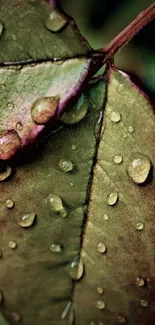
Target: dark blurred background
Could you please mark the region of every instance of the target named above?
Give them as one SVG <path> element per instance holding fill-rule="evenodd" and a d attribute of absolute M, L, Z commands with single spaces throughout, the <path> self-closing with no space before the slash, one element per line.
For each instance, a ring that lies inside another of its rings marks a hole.
<path fill-rule="evenodd" d="M 148 0 L 76 0 L 60 0 L 59 2 L 63 9 L 74 18 L 81 32 L 89 42 L 92 47 L 96 49 L 104 47 L 122 30 L 136 17 L 139 12 L 145 9 L 155 1 Z M 144 88 L 155 102 L 155 18 L 151 23 L 135 36 L 133 40 L 118 53 L 115 58 L 115 64 L 120 68 L 130 73 L 138 84 L 140 82 Z"/>

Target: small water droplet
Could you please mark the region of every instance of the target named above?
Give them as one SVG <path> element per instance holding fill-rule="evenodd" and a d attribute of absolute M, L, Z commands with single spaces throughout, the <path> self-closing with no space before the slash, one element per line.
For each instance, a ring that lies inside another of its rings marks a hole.
<path fill-rule="evenodd" d="M 33 121 L 37 124 L 45 124 L 53 117 L 55 117 L 56 113 L 59 103 L 59 97 L 57 96 L 53 97 L 45 97 L 37 99 L 33 105 L 31 110 L 31 114 Z"/>
<path fill-rule="evenodd" d="M 6 201 L 6 206 L 8 209 L 12 209 L 14 207 L 14 203 L 13 200 L 9 199 L 7 200 Z"/>
<path fill-rule="evenodd" d="M 21 316 L 19 315 L 20 314 L 15 311 L 13 311 L 12 313 L 11 311 L 11 316 L 13 321 L 18 322 L 21 320 Z"/>
<path fill-rule="evenodd" d="M 75 257 L 72 263 L 71 264 L 70 275 L 72 279 L 76 280 L 80 280 L 82 277 L 84 273 L 84 265 L 82 259 L 79 259 L 79 256 L 75 256 Z"/>
<path fill-rule="evenodd" d="M 119 84 L 117 89 L 119 92 L 123 91 L 124 87 L 124 84 Z"/>
<path fill-rule="evenodd" d="M 72 188 L 74 185 L 71 181 L 69 184 Z"/>
<path fill-rule="evenodd" d="M 77 146 L 76 145 L 72 145 L 71 148 L 72 150 L 76 150 L 77 148 Z"/>
<path fill-rule="evenodd" d="M 18 225 L 24 228 L 26 228 L 30 227 L 34 224 L 36 217 L 35 213 L 29 213 L 31 214 L 27 214 L 23 216 L 21 216 L 18 222 Z"/>
<path fill-rule="evenodd" d="M 68 22 L 64 15 L 57 10 L 55 9 L 53 9 L 53 10 L 50 14 L 48 18 L 45 20 L 45 24 L 46 28 L 52 32 L 56 32 L 54 33 L 61 31 L 61 29 L 65 27 Z"/>
<path fill-rule="evenodd" d="M 123 159 L 123 157 L 119 155 L 116 155 L 114 158 L 114 163 L 118 164 L 122 163 Z"/>
<path fill-rule="evenodd" d="M 117 123 L 121 120 L 121 116 L 119 112 L 113 111 L 112 111 L 110 115 L 110 120 L 115 123 Z"/>
<path fill-rule="evenodd" d="M 74 106 L 69 109 L 64 113 L 60 119 L 63 123 L 68 124 L 73 124 L 77 123 L 82 120 L 85 116 L 88 110 L 89 103 L 88 101 L 88 97 L 83 94 L 81 96 Z"/>
<path fill-rule="evenodd" d="M 117 318 L 119 324 L 123 324 L 126 323 L 126 319 L 125 316 L 123 316 L 119 315 Z"/>
<path fill-rule="evenodd" d="M 144 229 L 144 223 L 142 222 L 138 222 L 136 225 L 136 229 L 140 231 Z"/>
<path fill-rule="evenodd" d="M 137 277 L 136 281 L 136 285 L 139 287 L 144 287 L 145 283 L 145 281 L 143 277 L 139 276 L 140 277 Z"/>
<path fill-rule="evenodd" d="M 107 249 L 106 245 L 102 242 L 100 242 L 97 247 L 98 252 L 102 254 L 106 253 Z"/>
<path fill-rule="evenodd" d="M 73 170 L 74 166 L 72 162 L 69 160 L 63 159 L 61 160 L 60 160 L 59 164 L 58 164 L 60 169 L 64 172 L 69 172 Z"/>
<path fill-rule="evenodd" d="M 18 134 L 15 130 L 5 130 L 0 132 L 0 159 L 5 160 L 11 158 L 17 151 L 20 148 L 21 144 L 21 140 Z"/>
<path fill-rule="evenodd" d="M 23 128 L 23 124 L 20 122 L 19 121 L 16 125 L 16 127 L 15 127 L 17 131 L 21 131 Z"/>
<path fill-rule="evenodd" d="M 133 133 L 134 132 L 134 128 L 131 126 L 129 126 L 128 129 L 130 133 Z"/>
<path fill-rule="evenodd" d="M 12 110 L 14 107 L 14 103 L 12 102 L 8 102 L 7 104 L 7 108 L 10 110 Z"/>
<path fill-rule="evenodd" d="M 58 196 L 54 194 L 51 193 L 48 197 L 48 204 L 51 211 L 59 213 L 61 217 L 66 217 L 67 215 L 67 211 L 63 204 L 62 199 Z"/>
<path fill-rule="evenodd" d="M 125 131 L 123 134 L 123 138 L 127 138 L 127 133 Z"/>
<path fill-rule="evenodd" d="M 102 287 L 98 287 L 97 290 L 98 294 L 103 294 L 104 291 Z"/>
<path fill-rule="evenodd" d="M 8 244 L 11 249 L 15 249 L 17 247 L 17 243 L 16 242 L 12 240 L 13 241 L 8 242 L 10 243 Z"/>
<path fill-rule="evenodd" d="M 146 156 L 141 154 L 137 154 L 133 159 L 129 165 L 127 166 L 127 170 L 128 174 L 133 181 L 138 184 L 141 184 L 145 182 L 149 174 L 151 168 L 151 164 L 150 159 Z"/>
<path fill-rule="evenodd" d="M 140 305 L 143 307 L 148 307 L 148 301 L 143 299 L 140 300 Z"/>
<path fill-rule="evenodd" d="M 3 29 L 3 24 L 1 20 L 0 22 L 0 37 L 2 35 Z"/>
<path fill-rule="evenodd" d="M 55 253 L 61 253 L 62 251 L 62 246 L 59 244 L 51 244 L 49 247 L 50 250 Z"/>
<path fill-rule="evenodd" d="M 104 301 L 102 300 L 98 300 L 96 304 L 97 309 L 101 310 L 105 308 L 105 306 L 106 306 Z"/>
<path fill-rule="evenodd" d="M 111 193 L 107 196 L 107 201 L 108 205 L 112 206 L 115 205 L 118 200 L 118 194 L 116 191 Z"/>
<path fill-rule="evenodd" d="M 4 169 L 0 170 L 0 182 L 3 181 L 4 181 L 9 178 L 12 173 L 12 171 L 11 167 L 7 165 Z"/>
<path fill-rule="evenodd" d="M 108 221 L 109 220 L 109 216 L 105 214 L 103 217 L 105 221 Z"/>

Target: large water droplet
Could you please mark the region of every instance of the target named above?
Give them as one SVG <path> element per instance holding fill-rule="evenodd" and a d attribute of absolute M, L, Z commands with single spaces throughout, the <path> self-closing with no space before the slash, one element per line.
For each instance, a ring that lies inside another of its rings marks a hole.
<path fill-rule="evenodd" d="M 5 202 L 7 208 L 10 209 L 12 209 L 14 206 L 14 201 L 10 199 L 6 200 L 6 204 Z"/>
<path fill-rule="evenodd" d="M 3 24 L 1 20 L 0 22 L 0 37 L 2 35 L 3 29 Z"/>
<path fill-rule="evenodd" d="M 17 247 L 17 243 L 13 240 L 11 241 L 10 241 L 8 245 L 10 247 L 8 248 L 15 249 Z"/>
<path fill-rule="evenodd" d="M 60 216 L 65 217 L 67 216 L 67 211 L 63 204 L 62 199 L 58 196 L 54 194 L 51 193 L 48 198 L 48 203 L 49 207 L 51 210 L 52 211 L 56 212 L 60 214 Z"/>
<path fill-rule="evenodd" d="M 98 252 L 102 254 L 106 253 L 107 249 L 106 245 L 102 242 L 100 242 L 97 247 Z"/>
<path fill-rule="evenodd" d="M 123 157 L 119 155 L 116 155 L 114 158 L 114 163 L 119 164 L 123 161 Z"/>
<path fill-rule="evenodd" d="M 98 287 L 97 290 L 98 294 L 103 294 L 104 291 L 102 287 Z"/>
<path fill-rule="evenodd" d="M 11 158 L 17 151 L 20 148 L 21 144 L 21 140 L 18 134 L 15 130 L 5 130 L 0 132 L 0 159 L 5 160 Z"/>
<path fill-rule="evenodd" d="M 30 227 L 34 224 L 36 217 L 35 213 L 31 213 L 23 216 L 22 215 L 18 222 L 18 226 L 19 225 L 24 228 L 26 228 Z"/>
<path fill-rule="evenodd" d="M 62 249 L 62 246 L 59 244 L 51 244 L 49 247 L 50 250 L 55 253 L 61 253 Z"/>
<path fill-rule="evenodd" d="M 59 104 L 59 97 L 57 96 L 53 97 L 46 97 L 40 98 L 37 100 L 35 102 L 32 107 L 31 113 L 33 121 L 37 124 L 45 124 L 50 121 L 51 118 L 56 116 L 56 112 Z"/>
<path fill-rule="evenodd" d="M 55 33 L 60 31 L 61 29 L 65 27 L 68 22 L 64 15 L 57 10 L 56 9 L 52 9 L 54 10 L 52 11 L 48 18 L 46 18 L 45 23 L 46 28 L 52 32 L 56 32 Z"/>
<path fill-rule="evenodd" d="M 140 154 L 136 154 L 132 161 L 131 162 L 127 167 L 127 170 L 128 174 L 133 181 L 138 184 L 141 184 L 145 182 L 149 174 L 151 168 L 151 164 L 150 160 L 147 156 Z"/>
<path fill-rule="evenodd" d="M 148 301 L 144 299 L 141 299 L 140 301 L 140 305 L 143 307 L 148 307 Z"/>
<path fill-rule="evenodd" d="M 137 277 L 136 281 L 136 285 L 139 287 L 144 287 L 145 283 L 145 281 L 143 277 L 139 276 L 140 277 Z"/>
<path fill-rule="evenodd" d="M 15 311 L 13 311 L 12 313 L 11 311 L 11 316 L 13 321 L 15 322 L 19 322 L 21 320 L 21 316 L 19 315 L 20 314 Z"/>
<path fill-rule="evenodd" d="M 136 229 L 140 231 L 144 229 L 144 223 L 142 222 L 138 222 L 136 225 Z"/>
<path fill-rule="evenodd" d="M 58 164 L 60 169 L 65 172 L 69 172 L 73 170 L 74 166 L 72 162 L 69 160 L 63 159 L 61 160 L 60 160 L 59 164 Z"/>
<path fill-rule="evenodd" d="M 101 310 L 105 308 L 105 306 L 106 306 L 104 301 L 102 300 L 98 300 L 96 304 L 97 309 L 100 309 Z"/>
<path fill-rule="evenodd" d="M 84 273 L 84 265 L 82 259 L 79 259 L 79 255 L 78 257 L 77 255 L 71 264 L 70 275 L 72 278 L 72 279 L 76 280 L 80 280 L 82 277 Z"/>
<path fill-rule="evenodd" d="M 111 193 L 107 196 L 107 201 L 108 205 L 112 206 L 115 205 L 118 200 L 118 194 L 116 191 Z"/>
<path fill-rule="evenodd" d="M 0 182 L 3 181 L 4 181 L 8 178 L 9 178 L 12 173 L 12 171 L 11 167 L 7 165 L 4 169 L 0 170 Z"/>
<path fill-rule="evenodd" d="M 74 106 L 64 113 L 60 119 L 63 123 L 68 124 L 73 124 L 77 123 L 82 120 L 85 116 L 88 110 L 89 103 L 88 101 L 88 97 L 85 95 L 84 97 L 83 93 L 77 102 Z"/>
<path fill-rule="evenodd" d="M 112 122 L 117 123 L 121 120 L 121 116 L 119 112 L 115 111 L 112 111 L 110 115 L 110 118 Z"/>

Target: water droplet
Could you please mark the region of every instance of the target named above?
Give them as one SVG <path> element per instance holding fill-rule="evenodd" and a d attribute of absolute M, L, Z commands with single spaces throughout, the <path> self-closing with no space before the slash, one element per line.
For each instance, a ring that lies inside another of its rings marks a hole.
<path fill-rule="evenodd" d="M 140 222 L 139 221 L 136 225 L 136 229 L 140 231 L 144 229 L 144 223 Z"/>
<path fill-rule="evenodd" d="M 65 27 L 68 22 L 64 15 L 59 12 L 58 10 L 54 9 L 53 10 L 49 16 L 45 21 L 45 24 L 46 28 L 52 32 L 56 32 L 55 33 L 60 31 L 61 29 Z"/>
<path fill-rule="evenodd" d="M 12 313 L 11 311 L 11 316 L 13 321 L 18 322 L 21 320 L 21 316 L 15 311 L 13 311 Z"/>
<path fill-rule="evenodd" d="M 11 158 L 17 151 L 20 148 L 21 144 L 21 140 L 18 134 L 15 130 L 5 130 L 0 132 L 0 159 L 5 160 Z"/>
<path fill-rule="evenodd" d="M 121 116 L 119 112 L 113 111 L 112 111 L 110 115 L 110 120 L 115 123 L 117 123 L 121 120 Z"/>
<path fill-rule="evenodd" d="M 0 182 L 5 180 L 9 178 L 12 173 L 12 171 L 11 167 L 7 165 L 4 169 L 0 170 Z"/>
<path fill-rule="evenodd" d="M 107 201 L 108 205 L 112 206 L 115 205 L 118 200 L 118 194 L 116 191 L 111 193 L 107 196 Z"/>
<path fill-rule="evenodd" d="M 0 22 L 0 37 L 2 35 L 3 29 L 3 24 L 1 20 Z"/>
<path fill-rule="evenodd" d="M 140 300 L 140 305 L 143 307 L 148 307 L 148 301 L 143 299 Z"/>
<path fill-rule="evenodd" d="M 67 215 L 67 211 L 63 204 L 62 199 L 58 196 L 54 194 L 51 193 L 48 198 L 48 203 L 49 207 L 51 210 L 52 211 L 59 213 L 61 217 L 66 217 Z"/>
<path fill-rule="evenodd" d="M 72 303 L 70 300 L 66 305 L 61 315 L 61 318 L 62 320 L 66 319 L 67 316 L 71 308 Z"/>
<path fill-rule="evenodd" d="M 104 301 L 102 300 L 98 300 L 96 304 L 97 309 L 100 309 L 101 310 L 105 308 L 105 306 L 106 306 Z"/>
<path fill-rule="evenodd" d="M 105 214 L 103 217 L 105 221 L 108 221 L 109 220 L 109 216 Z"/>
<path fill-rule="evenodd" d="M 123 138 L 127 138 L 127 133 L 125 131 L 123 134 Z"/>
<path fill-rule="evenodd" d="M 10 209 L 14 207 L 14 203 L 13 200 L 9 199 L 7 200 L 6 201 L 6 206 L 9 210 Z"/>
<path fill-rule="evenodd" d="M 131 126 L 129 126 L 128 129 L 130 133 L 133 133 L 134 132 L 134 128 Z"/>
<path fill-rule="evenodd" d="M 127 170 L 128 174 L 133 181 L 138 184 L 141 184 L 145 182 L 149 174 L 151 168 L 151 164 L 150 160 L 147 156 L 140 154 L 136 154 L 135 157 L 127 167 Z"/>
<path fill-rule="evenodd" d="M 26 228 L 30 227 L 34 224 L 36 217 L 35 213 L 31 213 L 20 217 L 19 222 L 18 220 L 18 225 L 24 228 Z"/>
<path fill-rule="evenodd" d="M 69 109 L 64 113 L 60 119 L 63 123 L 68 124 L 73 124 L 77 123 L 82 120 L 85 116 L 88 110 L 89 103 L 88 101 L 88 97 L 82 94 L 81 96 L 75 105 Z"/>
<path fill-rule="evenodd" d="M 71 181 L 69 184 L 72 188 L 74 185 Z"/>
<path fill-rule="evenodd" d="M 40 98 L 37 100 L 35 102 L 32 107 L 31 113 L 33 121 L 37 124 L 46 124 L 51 118 L 56 116 L 56 112 L 59 104 L 59 97 L 57 96 L 53 97 L 46 97 Z"/>
<path fill-rule="evenodd" d="M 104 243 L 100 242 L 97 247 L 98 252 L 102 254 L 106 253 L 107 249 L 106 245 Z"/>
<path fill-rule="evenodd" d="M 123 157 L 119 155 L 116 155 L 114 158 L 114 163 L 118 164 L 122 163 L 123 159 Z"/>
<path fill-rule="evenodd" d="M 117 88 L 119 92 L 123 91 L 124 87 L 124 84 L 119 84 L 118 88 Z"/>
<path fill-rule="evenodd" d="M 118 315 L 120 316 L 117 317 L 118 323 L 122 324 L 126 323 L 126 319 L 125 316 Z"/>
<path fill-rule="evenodd" d="M 63 160 L 60 160 L 59 164 L 58 164 L 60 169 L 65 172 L 69 172 L 72 171 L 74 167 L 73 163 L 69 160 L 61 159 Z"/>
<path fill-rule="evenodd" d="M 71 148 L 72 150 L 76 150 L 77 148 L 77 146 L 76 145 L 72 145 Z"/>
<path fill-rule="evenodd" d="M 19 121 L 16 125 L 16 129 L 17 131 L 21 131 L 23 128 L 23 124 L 20 122 Z"/>
<path fill-rule="evenodd" d="M 3 299 L 3 294 L 1 290 L 0 291 L 0 305 L 2 303 Z"/>
<path fill-rule="evenodd" d="M 102 287 L 98 287 L 97 290 L 98 294 L 103 294 L 104 291 Z"/>
<path fill-rule="evenodd" d="M 51 244 L 49 247 L 50 250 L 55 253 L 61 253 L 62 251 L 62 246 L 59 244 Z"/>
<path fill-rule="evenodd" d="M 7 108 L 10 110 L 12 110 L 14 107 L 14 103 L 12 102 L 8 102 L 7 104 Z"/>
<path fill-rule="evenodd" d="M 16 242 L 12 240 L 13 241 L 8 242 L 10 243 L 8 244 L 11 249 L 15 249 L 17 247 L 17 243 Z"/>
<path fill-rule="evenodd" d="M 145 283 L 145 282 L 144 278 L 143 278 L 139 276 L 140 277 L 137 277 L 136 281 L 136 285 L 139 287 L 144 287 Z"/>
<path fill-rule="evenodd" d="M 70 275 L 72 279 L 76 280 L 80 280 L 82 277 L 84 273 L 84 265 L 82 259 L 79 259 L 79 256 L 76 256 L 71 264 Z"/>

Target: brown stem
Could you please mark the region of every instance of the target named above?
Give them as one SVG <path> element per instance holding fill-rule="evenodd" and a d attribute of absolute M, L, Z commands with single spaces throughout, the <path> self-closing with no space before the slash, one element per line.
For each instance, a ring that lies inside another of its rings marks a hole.
<path fill-rule="evenodd" d="M 106 48 L 102 49 L 99 50 L 104 53 L 104 57 L 103 62 L 104 64 L 108 59 L 113 58 L 113 57 L 119 50 L 121 48 L 127 43 L 143 28 L 150 22 L 155 18 L 155 3 L 153 3 L 153 4 L 139 14 L 119 35 L 114 38 Z"/>

